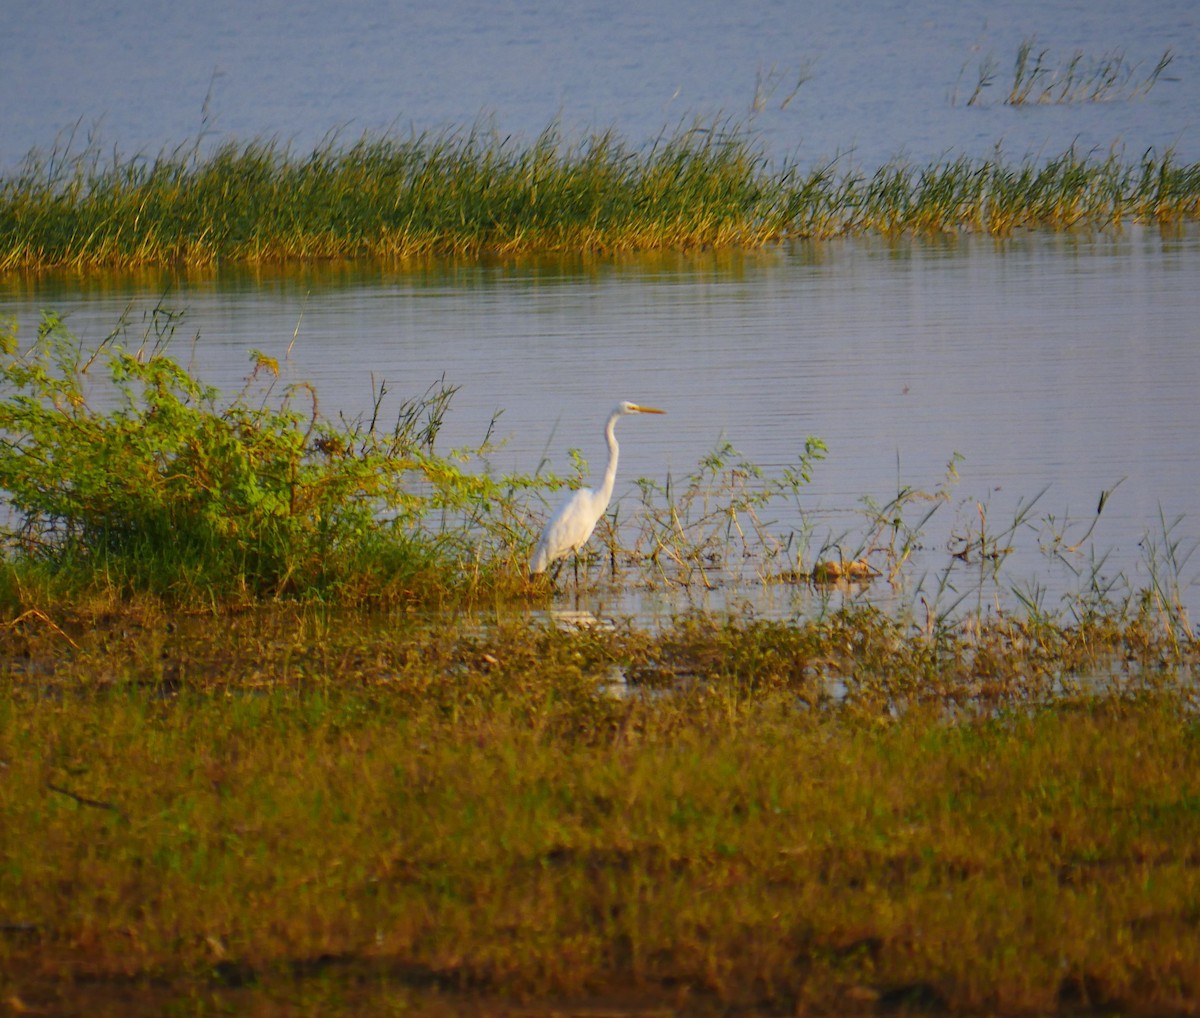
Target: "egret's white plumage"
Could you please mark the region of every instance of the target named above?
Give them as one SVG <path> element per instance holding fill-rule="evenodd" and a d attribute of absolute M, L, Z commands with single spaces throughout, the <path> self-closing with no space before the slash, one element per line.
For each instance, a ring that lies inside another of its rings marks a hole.
<path fill-rule="evenodd" d="M 572 493 L 547 523 L 534 550 L 530 565 L 530 575 L 543 574 L 552 563 L 577 551 L 586 543 L 611 500 L 618 463 L 619 447 L 615 437 L 615 424 L 621 416 L 637 413 L 662 414 L 666 411 L 622 401 L 614 408 L 607 421 L 604 431 L 609 451 L 609 458 L 601 485 L 597 488 L 582 488 Z"/>

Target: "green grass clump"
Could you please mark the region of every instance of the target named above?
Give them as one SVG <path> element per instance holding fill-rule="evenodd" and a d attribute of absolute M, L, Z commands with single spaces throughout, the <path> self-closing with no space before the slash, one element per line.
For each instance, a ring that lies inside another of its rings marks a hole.
<path fill-rule="evenodd" d="M 686 131 L 639 153 L 608 132 L 578 149 L 563 149 L 552 130 L 524 149 L 504 139 L 477 134 L 368 139 L 343 149 L 328 145 L 302 158 L 263 141 L 224 147 L 204 158 L 173 153 L 152 161 L 137 158 L 102 165 L 96 153 L 73 159 L 31 157 L 22 173 L 0 185 L 0 266 L 192 263 L 343 257 L 411 257 L 539 250 L 586 250 L 759 242 L 771 200 L 760 179 L 762 158 L 743 136 L 714 129 Z"/>
<path fill-rule="evenodd" d="M 1026 680 L 1040 659 L 1015 637 L 922 644 L 867 613 L 809 626 L 694 623 L 658 637 L 634 632 L 562 633 L 522 623 L 455 629 L 313 610 L 250 614 L 219 622 L 151 617 L 100 628 L 31 618 L 0 631 L 0 993 L 27 1006 L 74 1009 L 107 993 L 220 1007 L 223 987 L 286 988 L 293 1006 L 331 982 L 551 1000 L 636 999 L 644 1006 L 834 1013 L 908 1004 L 966 1013 L 1185 1012 L 1196 1005 L 1200 743 L 1192 685 L 1150 670 L 1093 695 L 1047 698 Z M 891 684 L 893 696 L 841 700 L 818 690 L 828 675 Z M 1010 705 L 963 712 L 983 680 L 1007 685 Z M 615 663 L 627 672 L 633 696 L 602 696 L 599 683 Z M 1117 655 L 1147 638 L 1133 632 L 1106 644 Z M 929 673 L 943 676 L 937 692 L 922 687 Z"/>
<path fill-rule="evenodd" d="M 829 164 L 805 171 L 790 163 L 775 167 L 743 130 L 721 123 L 682 130 L 633 147 L 609 131 L 569 147 L 550 129 L 528 146 L 477 132 L 365 139 L 344 148 L 331 142 L 304 156 L 263 141 L 229 144 L 203 156 L 195 146 L 149 158 L 103 157 L 99 150 L 30 155 L 20 171 L 0 181 L 0 269 L 126 266 L 344 258 L 402 259 L 549 252 L 605 252 L 705 246 L 757 246 L 782 240 L 870 231 L 1007 231 L 1020 226 L 1064 227 L 1134 220 L 1168 223 L 1195 217 L 1200 209 L 1200 167 L 1149 152 L 1139 164 L 1070 151 L 1048 162 L 962 159 L 917 169 L 896 161 L 870 173 Z"/>

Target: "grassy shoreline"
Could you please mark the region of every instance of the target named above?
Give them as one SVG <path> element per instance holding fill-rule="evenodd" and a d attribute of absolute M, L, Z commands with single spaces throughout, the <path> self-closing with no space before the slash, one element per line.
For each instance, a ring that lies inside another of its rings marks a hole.
<path fill-rule="evenodd" d="M 821 238 L 872 231 L 934 233 L 968 230 L 1003 235 L 1016 229 L 1114 225 L 1126 221 L 1173 224 L 1200 216 L 1200 165 L 1178 164 L 1170 153 L 1148 152 L 1138 159 L 1069 150 L 1050 160 L 951 159 L 921 168 L 897 161 L 869 172 L 832 163 L 805 171 L 794 165 L 773 166 L 750 136 L 734 124 L 697 125 L 637 147 L 608 131 L 571 147 L 551 128 L 525 147 L 499 136 L 460 131 L 402 139 L 386 136 L 297 154 L 271 141 L 232 143 L 207 154 L 187 145 L 154 158 L 110 156 L 99 151 L 31 153 L 20 170 L 0 181 L 0 270 L 89 269 L 176 264 L 260 263 L 342 258 L 411 259 L 545 253 L 614 252 L 668 248 L 757 246 L 800 238 Z"/>
<path fill-rule="evenodd" d="M 482 627 L 286 607 L 215 619 L 157 616 L 47 625 L 35 618 L 0 630 L 0 815 L 0 994 L 30 1007 L 63 1008 L 121 993 L 128 1014 L 139 999 L 202 1013 L 228 1006 L 229 994 L 287 1001 L 303 1014 L 366 991 L 359 1013 L 391 1013 L 432 993 L 446 1009 L 480 995 L 504 1002 L 615 1000 L 691 1012 L 859 1013 L 891 1008 L 979 1013 L 1194 1013 L 1200 906 L 1200 729 L 1190 665 L 1162 670 L 1164 647 L 1153 634 L 1044 634 L 1012 628 L 955 639 L 903 639 L 870 612 L 803 626 L 694 619 L 664 633 L 559 631 L 520 617 Z M 1072 661 L 1067 643 L 1083 650 L 1064 687 L 1044 674 L 1048 660 Z M 607 696 L 600 685 L 615 665 L 628 677 L 630 695 Z M 1113 680 L 1090 694 L 1069 688 L 1098 666 Z M 828 694 L 831 678 L 848 684 L 844 698 Z"/>

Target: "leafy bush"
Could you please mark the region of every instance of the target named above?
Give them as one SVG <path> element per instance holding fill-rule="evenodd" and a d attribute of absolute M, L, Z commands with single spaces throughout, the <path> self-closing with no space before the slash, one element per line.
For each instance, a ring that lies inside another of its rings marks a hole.
<path fill-rule="evenodd" d="M 480 522 L 471 507 L 496 495 L 491 481 L 465 473 L 458 463 L 435 455 L 432 446 L 453 389 L 445 387 L 402 405 L 394 429 L 378 430 L 381 392 L 371 420 L 332 424 L 320 416 L 316 391 L 306 383 L 286 387 L 277 397 L 278 363 L 252 350 L 252 369 L 243 391 L 228 401 L 165 353 L 175 317 L 156 309 L 152 327 L 135 350 L 122 345 L 123 324 L 88 357 L 60 319 L 46 314 L 30 349 L 19 351 L 15 325 L 0 326 L 0 484 L 13 511 L 7 536 L 23 557 L 48 563 L 57 572 L 122 590 L 140 589 L 187 601 L 302 594 L 360 599 L 384 587 L 401 594 L 422 574 L 441 584 L 465 543 L 452 534 L 435 535 L 421 524 L 435 510 L 452 510 L 462 526 Z"/>

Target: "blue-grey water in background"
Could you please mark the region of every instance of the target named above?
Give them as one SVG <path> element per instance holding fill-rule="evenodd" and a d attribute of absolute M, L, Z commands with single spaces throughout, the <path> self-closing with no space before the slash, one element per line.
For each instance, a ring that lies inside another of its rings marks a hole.
<path fill-rule="evenodd" d="M 567 469 L 566 449 L 578 445 L 596 469 L 604 456 L 598 428 L 612 402 L 625 397 L 668 408 L 669 417 L 625 420 L 620 491 L 628 500 L 633 477 L 681 476 L 723 436 L 767 470 L 791 464 L 806 435 L 820 435 L 831 449 L 802 505 L 818 541 L 849 526 L 864 495 L 883 502 L 903 487 L 936 488 L 957 452 L 959 476 L 912 569 L 937 571 L 980 512 L 999 524 L 1044 490 L 1007 563 L 1008 586 L 1054 603 L 1081 581 L 1044 551 L 1048 532 L 1070 519 L 1069 540 L 1084 533 L 1102 492 L 1113 491 L 1087 547 L 1066 556 L 1082 576 L 1126 574 L 1135 587 L 1153 582 L 1148 564 L 1168 540 L 1184 555 L 1199 542 L 1200 230 L 1161 232 L 1154 228 L 892 242 L 870 237 L 753 253 L 666 255 L 592 263 L 569 259 L 403 272 L 372 266 L 100 276 L 0 277 L 0 310 L 31 334 L 41 308 L 60 310 L 86 342 L 102 339 L 127 307 L 136 323 L 159 300 L 185 313 L 181 348 L 211 380 L 232 387 L 244 376 L 251 346 L 283 359 L 287 378 L 314 380 L 327 414 L 366 408 L 373 378 L 413 396 L 443 375 L 460 387 L 442 437 L 446 447 L 478 441 L 499 408 L 497 470 Z M 1068 148 L 1135 159 L 1148 148 L 1200 161 L 1200 14 L 1193 2 L 1157 3 L 819 3 L 489 4 L 279 3 L 23 5 L 7 13 L 0 51 L 0 167 L 14 167 L 31 147 L 84 146 L 89 136 L 126 154 L 270 136 L 300 152 L 334 131 L 348 142 L 365 132 L 483 128 L 530 139 L 555 121 L 568 140 L 611 127 L 634 145 L 695 118 L 727 117 L 753 132 L 773 158 L 873 168 L 892 159 L 1056 155 Z M 1018 44 L 1033 36 L 1054 62 L 1121 51 L 1146 74 L 1168 47 L 1175 61 L 1141 99 L 1012 109 L 998 100 Z M 989 56 L 997 63 L 997 82 L 976 107 L 964 104 Z M 1195 557 L 1182 570 L 1192 615 L 1200 608 Z"/>
<path fill-rule="evenodd" d="M 529 139 L 556 121 L 569 139 L 611 127 L 634 144 L 691 118 L 728 117 L 759 132 L 773 156 L 817 163 L 839 155 L 870 170 L 897 156 L 922 164 L 948 155 L 990 156 L 998 144 L 1011 157 L 1059 152 L 1073 143 L 1083 151 L 1120 149 L 1137 158 L 1145 149 L 1175 147 L 1183 160 L 1200 160 L 1200 9 L 1192 0 L 956 1 L 655 0 L 642 5 L 606 0 L 561 3 L 460 0 L 443 4 L 312 0 L 195 3 L 46 0 L 35 4 L 8 4 L 0 37 L 0 167 L 10 167 L 33 147 L 46 149 L 78 123 L 76 147 L 92 132 L 108 147 L 151 156 L 204 135 L 210 141 L 274 138 L 303 151 L 333 131 L 350 140 L 365 132 L 460 129 L 479 123 Z M 1019 44 L 1029 37 L 1060 67 L 1078 50 L 1090 61 L 1118 51 L 1145 76 L 1167 48 L 1175 60 L 1149 94 L 1137 101 L 1013 108 L 1000 102 Z M 978 106 L 965 105 L 988 58 L 997 65 L 996 81 Z"/>

